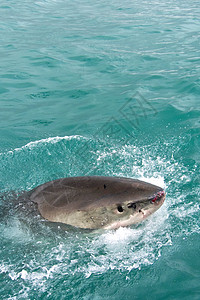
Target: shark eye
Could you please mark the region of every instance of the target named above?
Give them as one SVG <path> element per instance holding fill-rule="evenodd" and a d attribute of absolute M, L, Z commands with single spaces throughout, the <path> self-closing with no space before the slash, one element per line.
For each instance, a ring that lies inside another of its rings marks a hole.
<path fill-rule="evenodd" d="M 123 211 L 123 209 L 121 205 L 118 205 L 117 208 L 118 212 L 122 213 Z"/>

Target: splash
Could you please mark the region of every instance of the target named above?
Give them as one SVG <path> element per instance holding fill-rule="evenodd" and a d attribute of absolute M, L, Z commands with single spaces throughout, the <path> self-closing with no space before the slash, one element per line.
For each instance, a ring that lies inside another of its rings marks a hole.
<path fill-rule="evenodd" d="M 68 136 L 44 139 L 39 141 L 31 142 L 26 145 L 3 154 L 5 165 L 5 174 L 11 175 L 6 165 L 11 167 L 12 172 L 18 172 L 16 178 L 12 177 L 14 188 L 26 180 L 29 185 L 24 185 L 25 189 L 52 179 L 51 172 L 55 173 L 57 165 L 57 177 L 73 176 L 80 175 L 83 162 L 87 166 L 86 171 L 92 174 L 112 176 L 123 176 L 137 178 L 161 186 L 166 189 L 167 195 L 165 203 L 159 210 L 143 223 L 136 227 L 120 228 L 116 231 L 98 232 L 91 234 L 78 231 L 71 232 L 67 229 L 63 230 L 55 224 L 51 225 L 40 219 L 35 220 L 34 227 L 30 222 L 31 215 L 22 220 L 17 218 L 14 208 L 6 222 L 1 224 L 2 233 L 6 244 L 14 243 L 18 250 L 17 254 L 13 257 L 13 250 L 9 250 L 12 261 L 7 261 L 8 253 L 1 250 L 2 264 L 0 270 L 8 279 L 21 285 L 21 294 L 27 295 L 27 290 L 33 286 L 40 293 L 48 290 L 56 278 L 68 278 L 71 285 L 73 275 L 89 278 L 94 275 L 106 274 L 114 271 L 123 272 L 127 275 L 134 270 L 139 270 L 146 266 L 152 265 L 161 256 L 166 247 L 171 247 L 176 236 L 184 236 L 193 232 L 199 232 L 198 217 L 200 206 L 195 200 L 199 198 L 199 190 L 196 188 L 191 191 L 184 188 L 192 182 L 197 170 L 195 166 L 191 169 L 176 160 L 174 154 L 180 143 L 172 142 L 170 152 L 162 142 L 146 146 L 134 145 L 105 145 L 90 138 L 90 149 L 84 146 L 88 145 L 88 138 L 80 136 Z M 73 168 L 70 163 L 73 159 L 76 149 L 85 148 L 85 160 L 77 154 L 76 159 L 77 163 Z M 26 178 L 25 173 L 20 177 L 21 165 L 30 171 L 31 176 Z"/>
<path fill-rule="evenodd" d="M 64 140 L 71 141 L 69 140 L 75 139 L 80 140 L 81 138 L 86 139 L 85 137 L 78 135 L 74 135 L 70 136 L 59 137 L 59 136 L 54 137 L 50 137 L 48 138 L 35 141 L 32 141 L 23 146 L 19 148 L 16 148 L 13 150 L 8 151 L 7 154 L 13 154 L 15 152 L 25 150 L 31 150 L 36 147 L 43 145 L 49 144 L 54 144 Z M 0 153 L 0 155 L 6 154 L 4 153 Z"/>

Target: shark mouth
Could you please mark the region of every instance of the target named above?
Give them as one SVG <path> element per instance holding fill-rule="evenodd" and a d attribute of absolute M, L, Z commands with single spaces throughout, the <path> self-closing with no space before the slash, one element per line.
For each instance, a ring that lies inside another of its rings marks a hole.
<path fill-rule="evenodd" d="M 149 199 L 149 201 L 150 199 L 152 203 L 155 203 L 157 201 L 163 200 L 162 199 L 165 195 L 165 194 L 164 190 L 161 191 L 157 192 L 154 196 Z"/>
<path fill-rule="evenodd" d="M 127 204 L 128 208 L 132 208 L 134 212 L 135 213 L 131 214 L 127 220 L 120 220 L 110 224 L 103 228 L 108 229 L 116 229 L 120 227 L 123 227 L 139 223 L 154 213 L 163 203 L 165 199 L 165 194 L 164 190 L 161 190 L 148 199 L 144 199 L 144 202 L 148 201 L 152 203 L 152 208 L 150 208 L 148 207 L 147 209 L 143 208 L 139 208 L 137 211 L 137 202 L 129 203 Z M 122 210 L 120 211 L 118 206 L 118 210 L 119 212 L 123 212 L 121 205 L 120 207 Z"/>

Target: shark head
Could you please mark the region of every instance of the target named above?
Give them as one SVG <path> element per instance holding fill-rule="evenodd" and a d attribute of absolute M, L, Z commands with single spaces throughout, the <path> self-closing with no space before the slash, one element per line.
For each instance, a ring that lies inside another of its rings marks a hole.
<path fill-rule="evenodd" d="M 143 181 L 130 178 L 95 176 L 74 177 L 55 180 L 44 184 L 36 188 L 30 192 L 30 199 L 38 205 L 38 209 L 41 215 L 46 219 L 50 221 L 68 224 L 76 227 L 88 229 L 97 229 L 101 228 L 108 229 L 115 229 L 122 226 L 127 226 L 141 222 L 157 210 L 163 203 L 165 199 L 165 193 L 163 189 L 159 187 Z"/>

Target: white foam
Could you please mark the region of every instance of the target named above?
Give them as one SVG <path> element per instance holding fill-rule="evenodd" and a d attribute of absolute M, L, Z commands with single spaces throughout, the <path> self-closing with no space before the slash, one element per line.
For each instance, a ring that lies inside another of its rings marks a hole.
<path fill-rule="evenodd" d="M 50 279 L 48 278 L 52 277 L 52 273 L 55 273 L 57 269 L 57 267 L 58 266 L 54 265 L 53 266 L 48 269 L 49 268 L 44 267 L 40 268 L 42 270 L 40 271 L 28 271 L 24 269 L 16 275 L 19 277 L 21 277 L 21 279 L 30 281 L 36 283 L 34 284 L 38 284 L 41 280 L 46 279 Z"/>
<path fill-rule="evenodd" d="M 58 141 L 67 140 L 77 139 L 84 138 L 85 140 L 85 137 L 78 135 L 71 135 L 73 136 L 69 136 L 59 137 L 60 136 L 55 137 L 51 137 L 44 139 L 39 140 L 27 143 L 27 144 L 19 148 L 15 148 L 14 150 L 10 151 L 7 152 L 9 153 L 13 153 L 15 151 L 20 151 L 27 148 L 32 149 L 40 144 L 45 144 L 49 143 L 54 144 L 60 142 Z"/>
<path fill-rule="evenodd" d="M 25 243 L 32 240 L 32 236 L 31 235 L 25 227 L 21 223 L 17 218 L 10 218 L 12 219 L 8 219 L 8 222 L 6 227 L 4 227 L 4 235 L 6 238 L 6 239 L 14 241 L 16 243 Z"/>
<path fill-rule="evenodd" d="M 164 177 L 160 175 L 156 176 L 158 177 L 149 177 L 151 178 L 143 177 L 139 178 L 139 179 L 147 182 L 158 186 L 164 188 L 166 188 L 166 183 L 165 185 Z"/>
<path fill-rule="evenodd" d="M 168 215 L 168 210 L 167 205 L 165 205 L 140 226 L 136 228 L 130 228 L 126 227 L 111 231 L 106 232 L 94 239 L 91 245 L 87 244 L 87 253 L 91 253 L 90 261 L 79 270 L 85 274 L 86 278 L 92 275 L 90 274 L 101 274 L 109 270 L 123 270 L 129 272 L 133 269 L 139 269 L 144 265 L 153 264 L 160 256 L 163 247 L 172 244 L 169 227 L 167 223 Z M 103 248 L 104 255 L 99 255 Z"/>
<path fill-rule="evenodd" d="M 9 272 L 9 267 L 3 263 L 1 263 L 0 266 L 0 275 L 1 273 L 5 273 Z"/>

